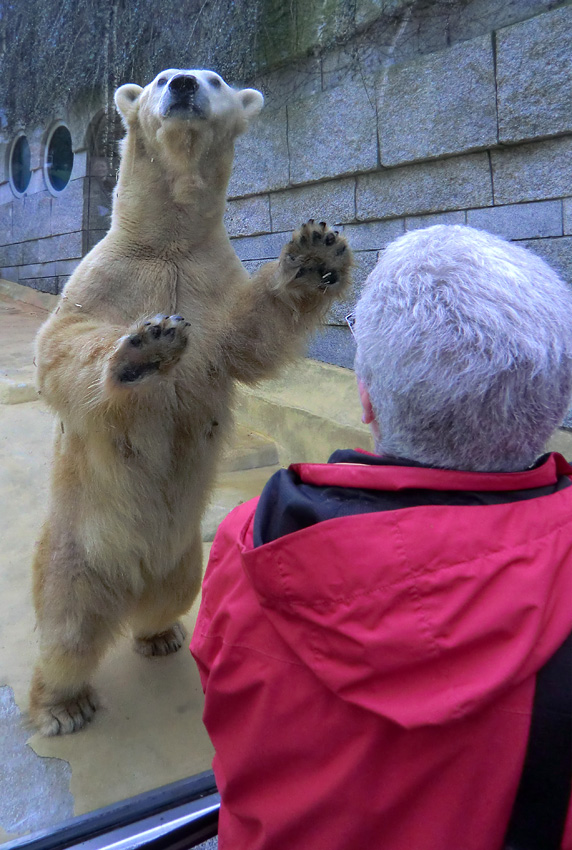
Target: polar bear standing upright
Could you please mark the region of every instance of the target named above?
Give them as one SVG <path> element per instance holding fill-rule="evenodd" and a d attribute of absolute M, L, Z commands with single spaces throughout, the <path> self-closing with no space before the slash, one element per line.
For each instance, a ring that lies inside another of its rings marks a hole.
<path fill-rule="evenodd" d="M 308 222 L 297 231 L 276 262 L 265 264 L 251 280 L 234 252 L 222 223 L 235 139 L 264 104 L 262 95 L 254 89 L 235 90 L 210 70 L 166 70 L 147 86 L 124 85 L 116 93 L 116 103 L 127 129 L 109 233 L 84 259 L 65 288 L 59 307 L 40 330 L 37 343 L 38 383 L 42 396 L 58 415 L 49 519 L 43 528 L 34 563 L 34 598 L 40 635 L 40 657 L 32 680 L 30 717 L 44 735 L 79 730 L 97 709 L 97 699 L 89 683 L 98 662 L 119 630 L 130 624 L 137 649 L 145 655 L 164 655 L 179 649 L 185 636 L 177 618 L 189 609 L 200 587 L 202 550 L 200 522 L 211 489 L 221 442 L 230 425 L 234 382 L 258 382 L 298 353 L 302 341 L 348 284 L 351 259 L 345 241 L 323 223 Z"/>

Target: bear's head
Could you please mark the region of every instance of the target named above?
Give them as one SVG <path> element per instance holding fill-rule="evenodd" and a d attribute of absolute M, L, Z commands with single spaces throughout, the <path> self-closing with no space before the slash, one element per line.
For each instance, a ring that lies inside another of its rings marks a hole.
<path fill-rule="evenodd" d="M 137 182 L 140 192 L 148 191 L 154 193 L 168 191 L 171 199 L 183 204 L 197 203 L 196 191 L 201 191 L 204 205 L 206 191 L 210 196 L 210 203 L 218 208 L 224 196 L 232 165 L 235 138 L 245 130 L 250 120 L 260 112 L 264 102 L 262 94 L 254 89 L 236 89 L 228 85 L 217 73 L 207 70 L 190 70 L 171 69 L 160 72 L 146 87 L 131 84 L 122 85 L 115 93 L 115 101 L 128 133 L 122 144 L 122 164 L 119 177 L 119 194 L 123 200 L 134 197 L 130 187 Z"/>
<path fill-rule="evenodd" d="M 135 131 L 149 154 L 169 159 L 173 156 L 179 163 L 182 157 L 196 161 L 207 151 L 211 156 L 221 152 L 246 128 L 250 120 L 260 112 L 265 100 L 259 91 L 248 88 L 239 90 L 228 85 L 217 73 L 207 70 L 190 70 L 170 69 L 160 72 L 153 81 L 144 87 L 133 84 L 122 85 L 115 93 L 115 103 L 129 133 Z"/>

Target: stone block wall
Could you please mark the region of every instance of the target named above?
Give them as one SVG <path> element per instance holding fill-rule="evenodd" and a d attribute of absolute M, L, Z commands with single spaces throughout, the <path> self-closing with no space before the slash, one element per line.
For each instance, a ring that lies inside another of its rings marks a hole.
<path fill-rule="evenodd" d="M 277 257 L 291 230 L 310 217 L 324 220 L 345 232 L 356 255 L 355 285 L 351 300 L 331 311 L 328 327 L 311 342 L 310 355 L 347 367 L 353 365 L 353 343 L 344 320 L 383 248 L 404 231 L 441 222 L 467 224 L 518 241 L 545 258 L 572 286 L 572 64 L 570 60 L 572 5 L 530 1 L 475 0 L 470 4 L 459 4 L 444 33 L 442 20 L 407 4 L 375 40 L 363 35 L 339 50 L 316 56 L 253 81 L 266 94 L 266 108 L 237 145 L 236 163 L 230 185 L 226 224 L 240 258 L 252 271 L 265 260 Z"/>

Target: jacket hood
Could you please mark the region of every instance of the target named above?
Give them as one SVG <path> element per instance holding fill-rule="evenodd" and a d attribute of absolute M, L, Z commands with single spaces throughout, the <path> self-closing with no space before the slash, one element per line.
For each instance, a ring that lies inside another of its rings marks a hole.
<path fill-rule="evenodd" d="M 558 648 L 572 629 L 572 492 L 569 486 L 547 495 L 516 502 L 470 506 L 428 505 L 334 518 L 253 548 L 253 511 L 249 512 L 238 541 L 244 569 L 267 618 L 289 647 L 320 681 L 341 699 L 409 728 L 444 723 L 476 712 L 537 671 Z M 542 487 L 572 473 L 572 467 L 554 453 L 539 467 L 523 473 L 467 473 L 430 469 L 364 466 L 352 464 L 300 465 L 293 467 L 303 482 L 400 490 L 405 487 L 457 490 L 514 490 Z"/>

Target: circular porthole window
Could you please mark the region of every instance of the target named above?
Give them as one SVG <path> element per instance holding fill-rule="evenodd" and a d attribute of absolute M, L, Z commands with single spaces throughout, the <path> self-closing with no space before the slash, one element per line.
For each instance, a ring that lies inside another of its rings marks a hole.
<path fill-rule="evenodd" d="M 53 193 L 60 193 L 67 185 L 71 177 L 74 158 L 71 135 L 67 127 L 60 125 L 54 129 L 49 138 L 46 148 L 45 173 L 48 186 Z"/>
<path fill-rule="evenodd" d="M 22 134 L 16 138 L 11 151 L 9 165 L 9 177 L 12 190 L 16 196 L 21 197 L 26 191 L 29 185 L 31 179 L 30 156 L 30 147 L 26 136 Z"/>

